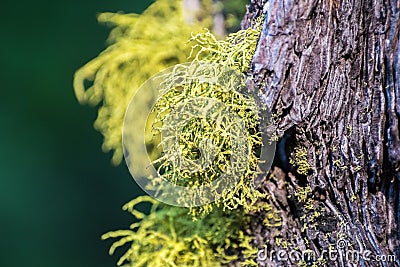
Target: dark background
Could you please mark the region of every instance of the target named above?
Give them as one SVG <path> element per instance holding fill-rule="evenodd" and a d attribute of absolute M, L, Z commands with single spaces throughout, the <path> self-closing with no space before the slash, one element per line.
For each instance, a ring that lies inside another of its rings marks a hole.
<path fill-rule="evenodd" d="M 74 71 L 94 57 L 105 48 L 105 41 L 110 29 L 96 22 L 96 14 L 103 11 L 142 12 L 151 1 L 116 0 L 58 1 L 43 0 L 39 1 L 26 1 L 2 1 L 0 8 L 1 17 L 0 54 L 1 63 L 0 68 L 1 95 L 0 116 L 0 266 L 67 267 L 115 266 L 118 256 L 111 257 L 107 254 L 110 242 L 100 241 L 100 235 L 109 230 L 128 227 L 133 218 L 120 208 L 123 204 L 141 193 L 129 174 L 124 164 L 113 168 L 110 163 L 110 154 L 101 153 L 102 137 L 92 127 L 97 111 L 93 108 L 78 105 L 73 92 L 72 83 Z"/>

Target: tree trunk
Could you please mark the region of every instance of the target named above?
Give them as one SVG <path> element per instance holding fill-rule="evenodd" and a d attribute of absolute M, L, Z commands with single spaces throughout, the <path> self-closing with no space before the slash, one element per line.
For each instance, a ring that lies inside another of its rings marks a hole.
<path fill-rule="evenodd" d="M 274 115 L 275 126 L 271 129 L 279 139 L 271 177 L 262 185 L 262 190 L 270 193 L 271 197 L 267 202 L 279 211 L 282 220 L 281 226 L 266 226 L 263 214 L 255 214 L 255 219 L 249 231 L 255 238 L 254 245 L 267 252 L 265 257 L 258 257 L 259 266 L 296 266 L 300 264 L 295 257 L 284 257 L 292 250 L 305 251 L 309 249 L 314 258 L 306 257 L 302 264 L 320 266 L 400 266 L 399 232 L 400 210 L 400 150 L 399 129 L 400 107 L 400 45 L 399 40 L 400 22 L 399 18 L 400 1 L 392 0 L 302 0 L 298 1 L 288 0 L 276 1 L 252 0 L 242 24 L 242 28 L 253 26 L 258 18 L 263 17 L 263 26 L 257 49 L 248 74 L 250 88 L 263 91 L 261 100 L 267 103 Z M 348 259 L 352 250 L 361 253 L 356 259 Z M 306 163 L 300 162 L 301 152 L 305 152 Z M 378 257 L 386 257 L 386 261 L 379 261 Z M 334 253 L 329 256 L 326 252 L 330 250 Z"/>

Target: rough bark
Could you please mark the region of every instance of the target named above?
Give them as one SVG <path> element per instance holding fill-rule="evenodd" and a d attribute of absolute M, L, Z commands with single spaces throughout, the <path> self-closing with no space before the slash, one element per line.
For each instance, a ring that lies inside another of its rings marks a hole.
<path fill-rule="evenodd" d="M 396 262 L 382 262 L 362 260 L 354 263 L 338 256 L 335 261 L 324 255 L 328 266 L 400 266 L 400 210 L 400 150 L 399 129 L 400 107 L 400 22 L 399 18 L 400 1 L 390 0 L 302 0 L 298 1 L 288 0 L 277 1 L 253 0 L 242 23 L 243 29 L 254 25 L 257 18 L 264 16 L 263 28 L 249 73 L 249 86 L 255 90 L 261 89 L 263 93 L 261 100 L 268 104 L 275 117 L 275 126 L 271 130 L 276 132 L 279 139 L 272 175 L 262 186 L 262 190 L 270 193 L 271 197 L 267 202 L 279 211 L 282 221 L 282 227 L 268 227 L 263 224 L 263 214 L 257 214 L 249 231 L 256 237 L 255 246 L 262 248 L 266 245 L 269 251 L 283 249 L 283 245 L 276 240 L 284 240 L 301 250 L 311 249 L 317 257 L 332 244 L 345 239 L 346 249 L 367 250 L 372 252 L 371 258 L 377 255 L 396 255 Z M 307 160 L 311 167 L 307 175 L 300 175 L 290 161 L 295 147 L 307 148 Z M 309 185 L 313 191 L 307 196 L 313 199 L 314 209 L 304 209 L 301 203 L 293 196 L 297 189 Z M 275 256 L 259 261 L 260 266 L 295 266 L 299 263 L 293 260 L 281 261 Z M 322 211 L 322 216 L 315 218 L 313 225 L 308 221 L 315 210 Z M 309 266 L 316 262 L 310 259 Z"/>

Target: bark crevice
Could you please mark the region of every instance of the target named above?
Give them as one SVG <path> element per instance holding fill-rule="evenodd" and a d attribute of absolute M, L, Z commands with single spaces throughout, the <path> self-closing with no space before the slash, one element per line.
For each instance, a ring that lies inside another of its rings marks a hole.
<path fill-rule="evenodd" d="M 350 0 L 346 1 L 330 0 L 277 1 L 253 0 L 242 23 L 243 28 L 252 27 L 258 17 L 265 16 L 262 32 L 248 75 L 253 78 L 250 87 L 261 89 L 263 93 L 262 100 L 271 108 L 276 124 L 270 129 L 281 139 L 278 146 L 273 177 L 263 185 L 264 189 L 275 197 L 274 205 L 281 213 L 283 224 L 278 230 L 252 225 L 258 247 L 266 245 L 278 251 L 281 246 L 275 242 L 277 237 L 284 239 L 301 249 L 310 248 L 317 257 L 328 244 L 335 244 L 343 238 L 349 247 L 360 251 L 369 250 L 375 255 L 396 255 L 397 262 L 385 262 L 361 261 L 354 263 L 341 260 L 329 261 L 328 266 L 400 266 L 399 232 L 400 148 L 399 128 L 400 110 L 400 46 L 399 42 L 400 22 L 400 2 L 392 0 Z M 295 198 L 287 198 L 305 184 L 313 189 L 309 196 L 318 210 L 324 210 L 324 215 L 316 218 L 318 227 L 304 226 L 308 221 L 299 218 L 304 210 Z M 288 162 L 293 155 L 293 146 L 307 148 L 307 160 L 312 170 L 303 178 Z M 276 258 L 260 261 L 260 266 L 296 266 L 296 261 L 280 262 Z M 325 218 L 331 218 L 334 223 L 327 228 Z M 276 188 L 283 184 L 278 198 Z"/>

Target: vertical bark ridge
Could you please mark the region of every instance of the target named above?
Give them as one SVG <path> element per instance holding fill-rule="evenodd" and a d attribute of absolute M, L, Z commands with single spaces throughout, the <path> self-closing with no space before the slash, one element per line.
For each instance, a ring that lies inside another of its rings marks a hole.
<path fill-rule="evenodd" d="M 307 148 L 307 160 L 311 167 L 307 175 L 300 175 L 293 166 L 283 167 L 276 162 L 273 177 L 264 184 L 264 190 L 274 195 L 280 185 L 282 191 L 271 204 L 281 211 L 283 225 L 278 231 L 254 224 L 252 228 L 256 237 L 256 245 L 261 246 L 267 242 L 269 247 L 280 249 L 274 240 L 278 237 L 285 238 L 300 248 L 310 247 L 317 255 L 330 244 L 344 238 L 353 249 L 373 251 L 373 255 L 397 255 L 397 263 L 360 261 L 361 266 L 400 266 L 399 232 L 400 148 L 399 129 L 400 107 L 400 45 L 399 41 L 400 27 L 400 2 L 393 0 L 302 0 L 298 1 L 288 0 L 252 0 L 242 24 L 243 28 L 251 27 L 256 19 L 264 14 L 265 18 L 257 49 L 252 61 L 249 76 L 252 80 L 249 86 L 263 90 L 262 98 L 275 115 L 276 124 L 273 129 L 281 139 L 291 133 L 285 144 L 286 157 L 293 157 L 293 147 Z M 311 187 L 315 206 L 326 209 L 324 215 L 335 223 L 336 228 L 310 227 L 302 233 L 301 228 L 304 223 L 298 217 L 303 214 L 298 202 L 289 197 L 304 183 Z M 279 266 L 277 259 L 261 261 L 260 266 Z M 338 260 L 328 266 L 360 266 Z M 286 266 L 295 266 L 295 262 L 288 262 Z M 282 188 L 283 181 L 287 184 Z"/>

